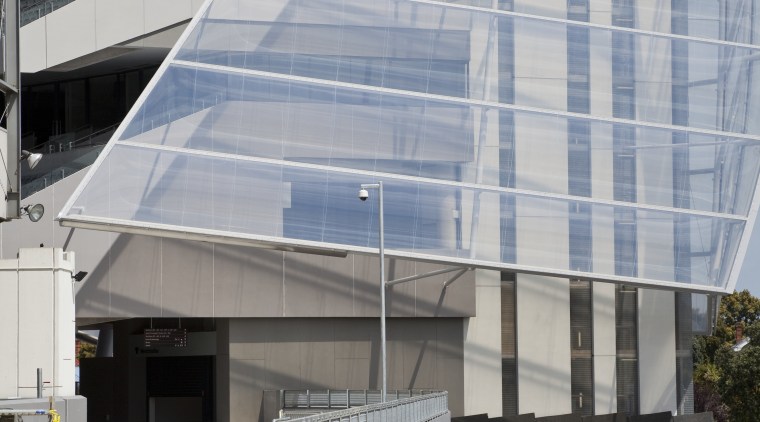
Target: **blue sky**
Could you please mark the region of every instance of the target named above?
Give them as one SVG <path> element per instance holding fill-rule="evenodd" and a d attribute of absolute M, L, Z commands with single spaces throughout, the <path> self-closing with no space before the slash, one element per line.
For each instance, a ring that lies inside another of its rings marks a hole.
<path fill-rule="evenodd" d="M 741 290 L 748 289 L 755 297 L 760 297 L 760 218 L 758 218 L 755 225 L 744 262 L 736 288 L 736 290 Z"/>

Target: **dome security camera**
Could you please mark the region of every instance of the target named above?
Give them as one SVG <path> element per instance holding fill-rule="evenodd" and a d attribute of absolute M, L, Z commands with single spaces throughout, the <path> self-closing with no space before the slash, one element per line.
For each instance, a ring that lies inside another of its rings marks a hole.
<path fill-rule="evenodd" d="M 366 201 L 369 196 L 369 194 L 367 190 L 365 189 L 361 189 L 359 192 L 359 199 L 362 201 Z"/>

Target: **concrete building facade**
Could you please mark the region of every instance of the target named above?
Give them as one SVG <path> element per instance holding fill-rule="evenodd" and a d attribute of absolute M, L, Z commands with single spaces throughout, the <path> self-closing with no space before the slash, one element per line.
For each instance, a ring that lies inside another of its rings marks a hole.
<path fill-rule="evenodd" d="M 37 243 L 77 252 L 77 268 L 90 274 L 76 289 L 77 325 L 113 331 L 113 355 L 83 362 L 82 384 L 91 417 L 130 421 L 156 420 L 178 408 L 193 409 L 190 419 L 227 421 L 254 417 L 263 422 L 277 410 L 270 397 L 280 390 L 318 389 L 359 390 L 379 388 L 379 277 L 376 197 L 362 204 L 356 197 L 360 183 L 384 181 L 388 281 L 451 267 L 468 269 L 448 287 L 452 272 L 387 287 L 389 389 L 448 389 L 452 414 L 578 414 L 690 412 L 692 408 L 687 338 L 709 318 L 711 295 L 732 291 L 756 214 L 760 145 L 754 122 L 754 15 L 746 13 L 747 2 L 568 0 L 544 2 L 515 1 L 231 1 L 121 2 L 78 0 L 22 28 L 25 104 L 53 104 L 40 120 L 28 117 L 27 147 L 48 152 L 49 167 L 28 174 L 29 200 L 43 203 L 49 211 L 41 222 L 1 226 L 3 258 Z M 153 328 L 187 329 L 186 348 L 145 347 L 145 332 Z M 190 374 L 171 383 L 162 381 L 179 372 Z"/>

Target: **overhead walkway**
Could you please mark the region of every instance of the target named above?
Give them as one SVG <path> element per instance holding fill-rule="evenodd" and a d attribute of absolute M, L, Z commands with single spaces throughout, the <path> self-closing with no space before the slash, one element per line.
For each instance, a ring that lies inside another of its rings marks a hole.
<path fill-rule="evenodd" d="M 155 54 L 162 57 L 175 42 L 188 22 L 202 4 L 202 0 L 182 0 L 169 2 L 141 0 L 125 0 L 117 2 L 105 2 L 93 0 L 48 0 L 43 2 L 35 1 L 22 5 L 20 47 L 25 53 L 20 57 L 22 73 L 34 73 L 47 70 L 64 72 L 82 68 L 93 64 L 107 62 L 117 58 L 114 65 L 127 61 L 144 62 L 148 55 Z"/>

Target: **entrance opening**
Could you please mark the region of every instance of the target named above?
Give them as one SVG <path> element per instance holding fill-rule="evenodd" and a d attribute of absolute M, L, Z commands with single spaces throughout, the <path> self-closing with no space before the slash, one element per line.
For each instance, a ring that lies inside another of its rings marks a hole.
<path fill-rule="evenodd" d="M 153 357 L 147 359 L 147 405 L 149 422 L 172 422 L 176 421 L 191 422 L 214 422 L 214 356 L 186 356 L 184 357 Z"/>

